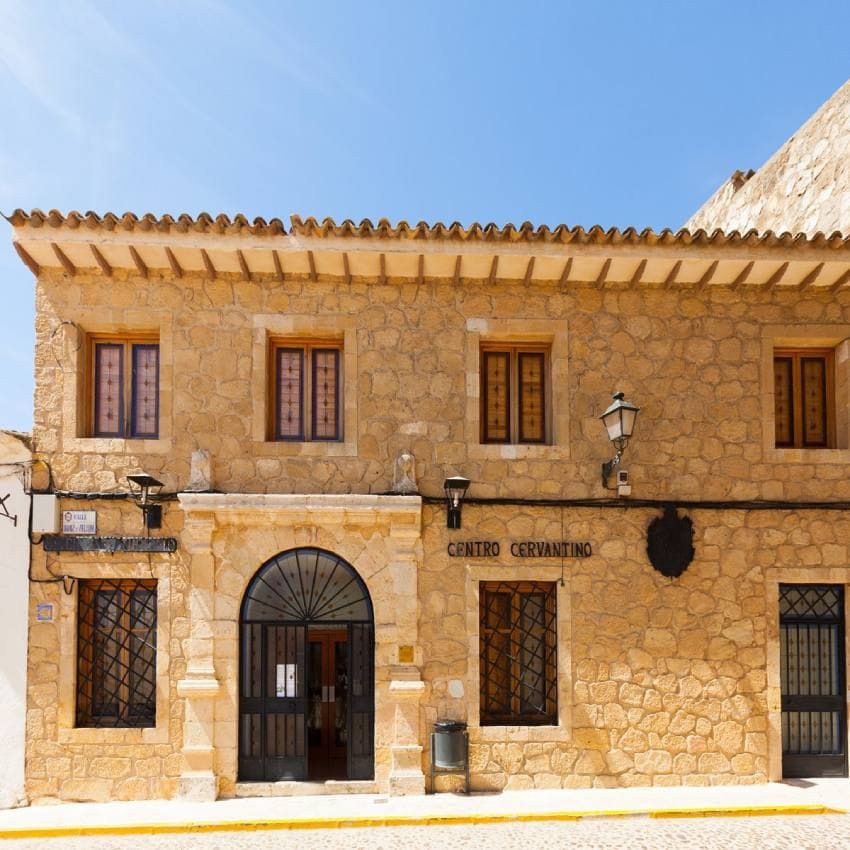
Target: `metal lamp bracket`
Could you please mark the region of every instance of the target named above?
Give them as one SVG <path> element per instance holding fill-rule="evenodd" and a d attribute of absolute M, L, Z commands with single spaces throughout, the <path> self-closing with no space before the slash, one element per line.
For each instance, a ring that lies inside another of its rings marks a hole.
<path fill-rule="evenodd" d="M 0 516 L 4 516 L 8 519 L 12 521 L 14 527 L 17 527 L 17 515 L 12 515 L 9 511 L 5 503 L 9 499 L 12 494 L 10 493 L 0 498 L 0 509 L 2 509 L 2 512 L 0 512 Z"/>

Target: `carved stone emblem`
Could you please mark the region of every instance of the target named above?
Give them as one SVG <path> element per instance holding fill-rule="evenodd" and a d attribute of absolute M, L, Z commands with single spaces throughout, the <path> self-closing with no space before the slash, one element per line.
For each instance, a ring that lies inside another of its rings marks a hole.
<path fill-rule="evenodd" d="M 693 543 L 693 521 L 687 516 L 679 517 L 674 506 L 666 505 L 662 517 L 657 517 L 650 522 L 647 533 L 647 554 L 653 567 L 667 577 L 674 578 L 680 576 L 691 563 L 695 554 Z"/>

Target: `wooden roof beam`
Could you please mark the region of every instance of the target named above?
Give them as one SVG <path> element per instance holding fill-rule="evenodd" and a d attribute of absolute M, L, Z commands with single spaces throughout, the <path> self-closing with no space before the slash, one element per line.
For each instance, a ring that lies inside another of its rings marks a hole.
<path fill-rule="evenodd" d="M 803 291 L 809 288 L 814 282 L 820 274 L 824 267 L 824 262 L 821 262 L 814 267 L 799 284 L 798 291 Z"/>
<path fill-rule="evenodd" d="M 146 279 L 148 276 L 148 268 L 135 247 L 131 245 L 129 247 L 129 251 L 132 259 L 140 276 Z"/>
<path fill-rule="evenodd" d="M 573 263 L 573 258 L 571 257 L 566 259 L 566 261 L 559 280 L 559 285 L 563 286 L 569 282 L 570 276 L 571 271 Z"/>
<path fill-rule="evenodd" d="M 76 275 L 77 269 L 67 256 L 62 250 L 57 243 L 52 242 L 50 243 L 55 255 L 67 273 L 72 276 Z"/>
<path fill-rule="evenodd" d="M 644 259 L 639 262 L 637 267 L 635 271 L 630 280 L 630 286 L 634 286 L 639 284 L 641 280 L 645 270 L 647 263 L 647 259 Z"/>
<path fill-rule="evenodd" d="M 601 270 L 595 281 L 595 286 L 604 286 L 610 268 L 611 262 L 611 258 L 609 258 L 604 261 Z"/>
<path fill-rule="evenodd" d="M 850 269 L 841 274 L 831 286 L 830 289 L 830 293 L 834 293 L 838 291 L 850 278 Z"/>
<path fill-rule="evenodd" d="M 317 279 L 317 273 L 314 255 L 312 250 L 308 250 L 307 253 L 308 260 L 310 272 L 310 278 L 314 283 Z"/>
<path fill-rule="evenodd" d="M 732 282 L 731 287 L 736 290 L 740 289 L 748 278 L 754 266 L 754 261 L 750 261 Z"/>
<path fill-rule="evenodd" d="M 668 289 L 675 283 L 682 265 L 683 260 L 677 260 L 666 277 L 663 283 L 663 288 Z"/>
<path fill-rule="evenodd" d="M 13 243 L 14 247 L 20 258 L 33 274 L 34 276 L 38 277 L 41 270 L 39 265 L 27 251 L 23 247 L 19 242 L 15 241 Z"/>
<path fill-rule="evenodd" d="M 524 278 L 524 284 L 528 285 L 531 279 L 533 273 L 535 261 L 535 257 L 533 255 L 529 260 L 526 270 Z"/>
<path fill-rule="evenodd" d="M 716 273 L 720 261 L 716 260 L 709 264 L 709 266 L 706 271 L 697 282 L 697 289 L 704 289 L 710 282 Z"/>
<path fill-rule="evenodd" d="M 105 276 L 112 276 L 112 268 L 111 266 L 100 251 L 95 245 L 91 244 L 90 248 L 96 262 Z"/>
<path fill-rule="evenodd" d="M 498 267 L 499 259 L 498 255 L 494 255 L 491 264 L 488 277 L 488 284 L 493 284 L 496 278 L 498 271 Z"/>
<path fill-rule="evenodd" d="M 211 279 L 216 279 L 217 275 L 217 271 L 210 258 L 206 249 L 201 248 L 200 251 L 203 263 L 206 270 Z"/>
<path fill-rule="evenodd" d="M 171 268 L 175 276 L 182 279 L 183 274 L 183 270 L 170 247 L 165 247 L 165 251 Z"/>
<path fill-rule="evenodd" d="M 277 280 L 282 281 L 284 280 L 284 274 L 278 251 L 272 248 L 272 258 L 275 271 L 275 276 Z"/>
<path fill-rule="evenodd" d="M 237 257 L 244 281 L 251 281 L 251 273 L 242 249 L 236 249 Z"/>
<path fill-rule="evenodd" d="M 342 257 L 343 262 L 344 278 L 346 285 L 350 285 L 352 281 L 349 262 L 348 252 L 343 252 Z"/>
<path fill-rule="evenodd" d="M 767 290 L 773 290 L 777 284 L 781 281 L 787 271 L 789 266 L 789 262 L 784 262 L 779 267 L 770 277 L 766 283 Z"/>

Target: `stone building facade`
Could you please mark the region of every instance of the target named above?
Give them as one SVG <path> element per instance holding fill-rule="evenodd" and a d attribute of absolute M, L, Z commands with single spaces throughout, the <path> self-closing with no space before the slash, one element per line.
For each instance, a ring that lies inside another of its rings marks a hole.
<path fill-rule="evenodd" d="M 850 247 L 842 237 L 717 234 L 369 223 L 79 215 L 17 211 L 11 218 L 16 249 L 36 277 L 37 327 L 34 454 L 51 469 L 49 489 L 72 524 L 33 538 L 27 724 L 27 792 L 30 799 L 98 800 L 367 791 L 421 794 L 430 783 L 431 731 L 439 719 L 467 722 L 472 789 L 758 783 L 791 773 L 847 775 L 845 586 L 850 582 L 850 478 Z M 599 418 L 616 389 L 640 407 L 635 433 L 617 468 L 628 470 L 631 492 L 604 487 L 599 467 L 614 454 Z M 649 529 L 666 514 L 691 556 L 676 578 L 648 556 Z M 131 496 L 127 476 L 143 472 L 160 482 L 161 524 Z M 448 528 L 444 480 L 456 474 L 471 480 L 458 528 Z M 398 487 L 399 457 L 414 458 L 407 487 Z M 437 788 L 455 786 L 463 777 L 438 774 Z M 55 606 L 51 621 L 35 618 L 42 603 Z M 818 679 L 800 687 L 802 665 Z"/>

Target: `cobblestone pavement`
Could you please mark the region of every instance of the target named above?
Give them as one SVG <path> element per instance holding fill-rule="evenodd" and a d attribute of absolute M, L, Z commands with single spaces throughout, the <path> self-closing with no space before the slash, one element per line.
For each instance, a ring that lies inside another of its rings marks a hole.
<path fill-rule="evenodd" d="M 445 850 L 525 850 L 532 847 L 598 848 L 602 850 L 631 850 L 681 848 L 688 850 L 778 850 L 783 847 L 798 850 L 847 850 L 850 846 L 850 815 L 738 817 L 653 819 L 643 817 L 606 819 L 597 818 L 576 822 L 536 822 L 526 823 L 307 830 L 283 830 L 147 836 L 115 836 L 14 840 L 2 841 L 3 850 L 159 850 L 187 847 L 197 850 L 308 850 L 315 847 L 324 850 L 400 850 L 410 848 L 438 848 Z"/>

